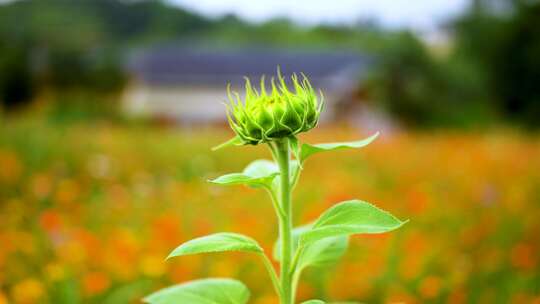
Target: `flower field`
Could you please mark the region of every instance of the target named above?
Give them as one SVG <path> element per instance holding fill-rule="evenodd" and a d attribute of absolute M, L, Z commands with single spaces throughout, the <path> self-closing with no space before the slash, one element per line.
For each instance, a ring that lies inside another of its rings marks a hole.
<path fill-rule="evenodd" d="M 252 304 L 277 304 L 270 281 L 257 257 L 244 253 L 214 254 L 163 260 L 173 248 L 191 238 L 219 231 L 239 232 L 258 239 L 270 255 L 276 235 L 272 205 L 264 192 L 243 187 L 218 187 L 205 181 L 224 173 L 239 171 L 256 156 L 260 158 L 270 158 L 263 147 L 231 148 L 212 153 L 209 149 L 232 134 L 225 129 L 175 130 L 155 127 L 91 124 L 56 127 L 37 122 L 14 122 L 0 128 L 0 303 L 140 303 L 140 298 L 163 286 L 201 277 L 235 277 L 246 283 L 252 292 Z M 410 222 L 392 234 L 353 237 L 346 257 L 331 270 L 308 269 L 299 287 L 299 299 L 319 298 L 370 303 L 540 303 L 540 137 L 503 130 L 470 134 L 449 132 L 385 134 L 362 150 L 339 151 L 315 156 L 307 162 L 303 177 L 294 194 L 296 225 L 308 223 L 324 210 L 343 200 L 358 198 L 375 204 Z M 342 128 L 323 128 L 302 139 L 313 143 L 334 140 L 360 139 L 369 134 Z"/>

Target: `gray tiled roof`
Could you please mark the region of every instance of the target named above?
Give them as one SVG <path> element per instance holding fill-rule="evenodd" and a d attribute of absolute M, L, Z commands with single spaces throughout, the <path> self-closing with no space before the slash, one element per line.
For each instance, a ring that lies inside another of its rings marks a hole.
<path fill-rule="evenodd" d="M 149 84 L 160 85 L 198 84 L 224 86 L 229 82 L 236 86 L 243 82 L 242 78 L 246 76 L 254 80 L 258 80 L 262 74 L 274 76 L 279 65 L 284 76 L 302 72 L 309 76 L 315 86 L 322 83 L 326 86 L 333 81 L 343 86 L 347 82 L 357 82 L 359 77 L 370 64 L 370 59 L 358 53 L 348 52 L 307 52 L 257 48 L 236 50 L 224 50 L 200 49 L 167 46 L 148 49 L 140 52 L 130 60 L 129 69 L 138 80 Z"/>

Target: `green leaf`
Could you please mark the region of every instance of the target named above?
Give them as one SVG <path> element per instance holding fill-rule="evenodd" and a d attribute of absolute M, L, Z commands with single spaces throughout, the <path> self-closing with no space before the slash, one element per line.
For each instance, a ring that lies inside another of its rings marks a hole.
<path fill-rule="evenodd" d="M 194 239 L 187 242 L 181 245 L 172 251 L 167 258 L 168 259 L 174 257 L 194 254 L 205 253 L 229 251 L 237 251 L 261 253 L 263 250 L 256 241 L 244 235 L 233 233 L 217 233 L 214 234 Z"/>
<path fill-rule="evenodd" d="M 366 202 L 358 200 L 353 200 L 340 203 L 325 211 L 314 224 L 311 229 L 303 233 L 300 237 L 300 244 L 305 245 L 330 237 L 341 236 L 355 234 L 370 234 L 387 232 L 401 227 L 407 221 L 401 221 L 389 213 L 378 208 Z"/>
<path fill-rule="evenodd" d="M 348 236 L 339 236 L 337 237 L 331 237 L 313 243 L 304 249 L 298 266 L 303 269 L 310 266 L 319 267 L 327 266 L 335 263 L 346 253 L 348 246 Z"/>
<path fill-rule="evenodd" d="M 301 303 L 302 304 L 324 304 L 327 303 L 321 300 L 309 300 Z"/>
<path fill-rule="evenodd" d="M 373 135 L 365 139 L 357 141 L 346 142 L 328 143 L 317 144 L 313 145 L 304 143 L 301 149 L 300 158 L 301 164 L 309 157 L 314 154 L 325 151 L 331 151 L 340 149 L 351 148 L 360 148 L 366 146 L 372 142 L 372 141 L 378 137 L 379 131 Z"/>
<path fill-rule="evenodd" d="M 304 247 L 302 254 L 299 258 L 298 263 L 298 268 L 303 269 L 310 266 L 321 267 L 330 265 L 338 261 L 346 252 L 348 245 L 348 236 L 337 236 L 318 241 Z M 293 229 L 292 233 L 293 237 L 293 252 L 297 248 L 300 235 L 311 229 L 311 225 L 306 225 Z M 280 261 L 280 245 L 279 238 L 274 247 L 273 255 L 276 261 Z"/>
<path fill-rule="evenodd" d="M 215 279 L 205 279 L 193 281 L 169 287 L 156 292 L 144 298 L 143 301 L 150 304 L 177 304 L 181 303 L 198 304 L 246 304 L 250 296 L 250 292 L 244 284 L 238 281 L 230 279 Z"/>
<path fill-rule="evenodd" d="M 236 185 L 243 184 L 254 188 L 265 187 L 271 187 L 273 179 L 280 174 L 277 166 L 274 162 L 267 160 L 255 160 L 246 167 L 242 173 L 235 173 L 227 174 L 209 181 L 209 182 L 222 185 Z"/>
<path fill-rule="evenodd" d="M 235 136 L 227 141 L 211 148 L 212 151 L 216 151 L 233 145 L 242 145 L 243 143 L 242 139 L 238 136 Z"/>

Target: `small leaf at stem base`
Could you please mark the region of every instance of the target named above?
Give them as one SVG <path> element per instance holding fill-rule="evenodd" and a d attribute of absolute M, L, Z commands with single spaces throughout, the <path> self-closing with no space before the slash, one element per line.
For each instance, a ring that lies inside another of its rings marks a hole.
<path fill-rule="evenodd" d="M 209 181 L 209 182 L 222 185 L 236 185 L 243 184 L 254 188 L 267 187 L 271 187 L 275 177 L 279 175 L 279 170 L 274 162 L 267 160 L 255 160 L 246 167 L 242 173 L 233 173 L 224 175 Z"/>
<path fill-rule="evenodd" d="M 196 254 L 205 253 L 231 251 L 237 251 L 263 253 L 263 249 L 258 244 L 255 240 L 243 235 L 234 233 L 218 233 L 191 240 L 181 245 L 172 251 L 167 258 L 168 259 L 173 257 Z"/>

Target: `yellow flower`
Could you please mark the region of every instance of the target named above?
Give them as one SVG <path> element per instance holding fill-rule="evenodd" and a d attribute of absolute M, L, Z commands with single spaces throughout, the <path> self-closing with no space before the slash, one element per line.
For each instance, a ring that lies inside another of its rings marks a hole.
<path fill-rule="evenodd" d="M 164 261 L 162 256 L 150 255 L 148 255 L 142 259 L 140 269 L 143 274 L 150 277 L 158 277 L 164 274 L 166 270 L 166 265 Z"/>
<path fill-rule="evenodd" d="M 45 267 L 45 271 L 47 278 L 51 281 L 58 281 L 62 280 L 65 276 L 65 270 L 63 266 L 59 263 L 55 262 L 51 263 L 50 263 Z"/>
<path fill-rule="evenodd" d="M 30 303 L 35 303 L 39 301 L 43 297 L 44 293 L 44 287 L 42 283 L 36 279 L 30 278 L 22 281 L 15 285 L 12 290 L 12 296 L 15 303 L 19 303 L 23 304 Z"/>

